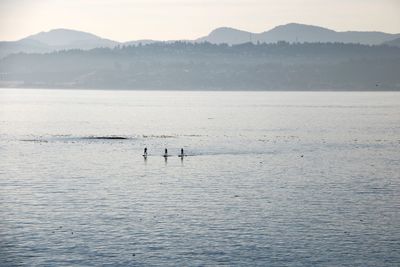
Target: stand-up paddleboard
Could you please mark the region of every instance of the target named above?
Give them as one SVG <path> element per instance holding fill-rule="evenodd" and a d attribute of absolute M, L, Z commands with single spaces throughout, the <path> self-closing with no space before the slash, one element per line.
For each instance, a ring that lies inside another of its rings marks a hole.
<path fill-rule="evenodd" d="M 184 149 L 182 148 L 181 147 L 180 154 L 177 156 L 183 159 L 186 155 L 187 156 L 184 152 Z"/>

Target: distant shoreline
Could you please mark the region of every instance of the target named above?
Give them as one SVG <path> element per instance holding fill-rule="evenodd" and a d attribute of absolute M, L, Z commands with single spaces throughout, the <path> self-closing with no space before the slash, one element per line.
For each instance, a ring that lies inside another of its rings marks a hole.
<path fill-rule="evenodd" d="M 231 46 L 206 43 L 198 44 L 176 43 L 126 47 L 97 49 L 86 51 L 72 50 L 42 54 L 14 54 L 0 60 L 0 87 L 47 88 L 58 88 L 69 89 L 74 88 L 120 90 L 159 90 L 208 91 L 375 91 L 400 91 L 400 48 L 384 46 L 373 46 L 354 44 L 322 43 L 294 44 L 279 42 L 275 44 L 248 44 Z"/>

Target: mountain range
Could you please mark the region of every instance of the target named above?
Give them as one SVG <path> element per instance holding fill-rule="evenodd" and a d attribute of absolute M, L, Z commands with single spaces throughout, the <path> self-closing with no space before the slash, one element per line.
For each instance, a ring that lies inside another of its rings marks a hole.
<path fill-rule="evenodd" d="M 278 26 L 268 31 L 260 33 L 255 33 L 224 27 L 216 29 L 206 36 L 195 40 L 198 42 L 206 41 L 212 43 L 218 44 L 222 43 L 237 44 L 249 42 L 274 43 L 280 41 L 284 41 L 292 43 L 317 42 L 327 43 L 328 42 L 351 43 L 356 43 L 370 45 L 379 45 L 397 38 L 400 38 L 400 34 L 391 34 L 380 32 L 365 32 L 353 31 L 339 32 L 325 28 L 316 26 L 292 23 L 284 25 Z"/>
<path fill-rule="evenodd" d="M 318 42 L 325 43 L 329 42 L 352 43 L 371 45 L 376 45 L 385 44 L 391 46 L 400 46 L 400 34 L 392 34 L 381 32 L 368 32 L 352 31 L 340 32 L 321 27 L 294 23 L 278 26 L 270 30 L 259 33 L 255 33 L 226 27 L 217 28 L 206 36 L 193 40 L 182 40 L 190 43 L 209 42 L 213 44 L 220 44 L 225 43 L 231 45 L 250 42 L 257 43 L 275 43 L 279 41 L 284 41 L 292 43 Z M 150 40 L 138 40 L 126 42 L 119 42 L 103 38 L 90 33 L 68 29 L 56 29 L 46 32 L 42 32 L 29 36 L 17 41 L 6 41 L 0 42 L 0 58 L 1 58 L 13 53 L 43 53 L 55 51 L 75 49 L 88 50 L 95 48 L 105 47 L 112 48 L 118 46 L 123 46 L 143 44 L 147 44 L 162 41 Z"/>

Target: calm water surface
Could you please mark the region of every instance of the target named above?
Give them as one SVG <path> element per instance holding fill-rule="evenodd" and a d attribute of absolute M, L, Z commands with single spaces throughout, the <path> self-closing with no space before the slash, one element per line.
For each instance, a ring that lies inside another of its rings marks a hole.
<path fill-rule="evenodd" d="M 0 266 L 7 266 L 248 266 L 400 266 L 400 93 L 306 92 L 144 92 L 109 91 L 16 90 L 0 89 Z M 182 146 L 189 156 L 181 160 L 177 156 Z M 161 156 L 166 146 L 172 156 L 166 160 Z M 146 161 L 141 156 L 146 145 L 150 154 Z M 106 139 L 111 137 L 122 137 L 126 139 Z"/>

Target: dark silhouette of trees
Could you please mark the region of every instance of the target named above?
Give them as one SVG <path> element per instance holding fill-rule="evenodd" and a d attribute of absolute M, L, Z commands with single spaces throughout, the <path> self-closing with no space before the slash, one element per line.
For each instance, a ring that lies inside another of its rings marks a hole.
<path fill-rule="evenodd" d="M 120 46 L 113 48 L 98 48 L 87 51 L 77 50 L 60 51 L 46 54 L 14 54 L 0 60 L 0 85 L 5 86 L 20 86 L 39 87 L 152 89 L 198 89 L 257 90 L 366 90 L 400 90 L 400 48 L 385 46 L 372 46 L 356 44 L 330 43 L 289 43 L 282 41 L 274 44 L 257 43 L 246 43 L 238 45 L 180 42 L 168 43 L 160 42 L 144 45 Z"/>

